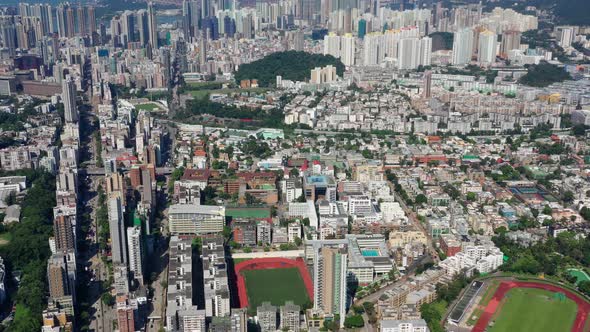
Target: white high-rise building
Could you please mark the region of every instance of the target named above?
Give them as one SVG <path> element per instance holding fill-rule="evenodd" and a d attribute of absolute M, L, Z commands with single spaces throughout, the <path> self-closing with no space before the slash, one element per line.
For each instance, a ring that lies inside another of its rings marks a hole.
<path fill-rule="evenodd" d="M 399 41 L 398 58 L 398 69 L 415 69 L 418 65 L 419 60 L 420 56 L 420 40 L 417 38 L 404 38 Z"/>
<path fill-rule="evenodd" d="M 122 201 L 120 192 L 115 192 L 108 198 L 108 209 L 109 225 L 111 240 L 111 256 L 114 264 L 119 264 L 126 265 L 127 261 L 127 245 L 125 244 L 126 238 L 124 225 Z"/>
<path fill-rule="evenodd" d="M 497 35 L 493 32 L 489 30 L 485 30 L 479 34 L 478 59 L 478 63 L 481 65 L 489 65 L 494 63 L 495 61 L 497 46 Z"/>
<path fill-rule="evenodd" d="M 348 67 L 355 65 L 355 55 L 356 51 L 355 38 L 352 34 L 346 34 L 340 38 L 340 57 L 343 64 Z"/>
<path fill-rule="evenodd" d="M 423 37 L 420 41 L 420 61 L 419 65 L 426 66 L 430 66 L 431 64 L 432 50 L 432 39 L 429 37 Z"/>
<path fill-rule="evenodd" d="M 452 65 L 462 65 L 467 64 L 471 61 L 473 46 L 473 31 L 469 28 L 465 28 L 455 33 L 454 36 L 452 55 Z"/>
<path fill-rule="evenodd" d="M 383 61 L 385 48 L 383 44 L 383 35 L 380 33 L 369 33 L 364 38 L 363 61 L 363 65 L 368 66 L 378 65 Z"/>
<path fill-rule="evenodd" d="M 399 30 L 388 30 L 384 32 L 383 40 L 385 51 L 385 56 L 391 58 L 398 58 L 398 52 L 399 42 L 402 37 L 402 35 Z"/>
<path fill-rule="evenodd" d="M 325 36 L 324 39 L 324 50 L 323 54 L 326 55 L 331 55 L 337 58 L 340 58 L 340 36 L 336 35 L 337 34 L 330 33 L 330 34 Z"/>
<path fill-rule="evenodd" d="M 78 112 L 76 100 L 76 86 L 74 82 L 69 75 L 62 82 L 62 99 L 64 107 L 64 113 L 65 121 L 70 123 L 74 123 L 78 122 Z"/>
<path fill-rule="evenodd" d="M 138 225 L 133 227 L 127 227 L 127 240 L 129 259 L 129 269 L 133 274 L 133 278 L 137 280 L 143 285 L 143 259 L 142 252 L 141 233 L 141 229 Z"/>
<path fill-rule="evenodd" d="M 398 50 L 398 69 L 415 69 L 420 65 L 427 66 L 431 65 L 432 42 L 431 38 L 427 37 L 420 39 L 414 37 L 410 38 L 403 38 L 399 41 Z"/>
<path fill-rule="evenodd" d="M 564 27 L 558 27 L 558 29 L 559 45 L 564 48 L 566 48 L 570 47 L 573 41 L 575 36 L 574 27 L 566 26 Z"/>

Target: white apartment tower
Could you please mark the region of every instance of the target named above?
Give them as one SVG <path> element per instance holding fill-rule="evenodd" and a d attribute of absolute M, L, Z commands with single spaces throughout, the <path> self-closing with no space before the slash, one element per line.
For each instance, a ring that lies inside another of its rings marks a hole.
<path fill-rule="evenodd" d="M 114 264 L 119 264 L 126 265 L 127 261 L 127 245 L 125 244 L 126 238 L 124 225 L 122 201 L 120 192 L 116 192 L 111 194 L 108 200 L 108 212 L 111 241 L 111 246 L 112 260 Z"/>
<path fill-rule="evenodd" d="M 141 229 L 138 225 L 133 227 L 127 227 L 127 240 L 129 259 L 129 269 L 133 274 L 133 278 L 137 280 L 143 285 L 143 262 L 141 236 Z"/>
<path fill-rule="evenodd" d="M 487 30 L 484 31 L 479 34 L 478 59 L 478 63 L 481 65 L 489 65 L 494 63 L 495 61 L 497 45 L 497 36 L 494 32 Z"/>
<path fill-rule="evenodd" d="M 471 60 L 472 53 L 473 47 L 473 30 L 469 28 L 465 28 L 455 33 L 454 36 L 452 55 L 452 65 L 461 65 L 468 64 Z"/>

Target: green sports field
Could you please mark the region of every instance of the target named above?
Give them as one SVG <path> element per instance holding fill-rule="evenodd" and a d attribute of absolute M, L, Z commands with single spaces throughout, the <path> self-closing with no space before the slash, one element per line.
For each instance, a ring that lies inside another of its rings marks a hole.
<path fill-rule="evenodd" d="M 577 310 L 577 305 L 571 300 L 566 297 L 558 298 L 555 293 L 539 289 L 527 288 L 512 288 L 505 296 L 504 302 L 499 311 L 493 319 L 494 323 L 489 332 L 503 332 L 526 331 L 545 332 L 566 331 L 570 330 L 575 318 Z"/>
<path fill-rule="evenodd" d="M 269 301 L 276 306 L 282 305 L 287 301 L 291 301 L 300 306 L 309 301 L 306 289 L 302 278 L 297 268 L 281 268 L 277 269 L 246 270 L 242 272 L 247 290 L 249 305 L 249 309 L 254 312 L 262 302 Z"/>

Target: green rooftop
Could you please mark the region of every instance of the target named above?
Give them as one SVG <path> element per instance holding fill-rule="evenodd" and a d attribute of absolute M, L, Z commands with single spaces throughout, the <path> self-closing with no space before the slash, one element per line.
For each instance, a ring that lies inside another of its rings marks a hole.
<path fill-rule="evenodd" d="M 265 219 L 271 217 L 271 213 L 270 208 L 264 207 L 257 207 L 253 208 L 247 207 L 240 207 L 238 208 L 226 208 L 226 216 L 234 218 L 244 218 Z"/>

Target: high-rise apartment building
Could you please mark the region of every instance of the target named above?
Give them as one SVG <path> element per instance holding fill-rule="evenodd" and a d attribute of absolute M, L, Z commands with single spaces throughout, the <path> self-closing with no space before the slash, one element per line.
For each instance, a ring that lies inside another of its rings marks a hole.
<path fill-rule="evenodd" d="M 260 332 L 272 332 L 277 330 L 277 308 L 269 302 L 265 302 L 257 307 L 257 313 L 258 323 L 260 327 Z"/>
<path fill-rule="evenodd" d="M 78 122 L 78 112 L 76 98 L 77 95 L 75 83 L 69 75 L 62 81 L 62 99 L 64 107 L 64 113 L 65 121 L 70 123 L 74 123 Z"/>
<path fill-rule="evenodd" d="M 111 255 L 113 263 L 126 265 L 127 261 L 127 248 L 124 224 L 122 199 L 121 198 L 122 193 L 118 192 L 114 192 L 109 195 L 108 202 L 108 212 L 111 243 Z"/>
<path fill-rule="evenodd" d="M 280 330 L 286 330 L 294 332 L 299 332 L 300 328 L 300 307 L 292 302 L 288 301 L 284 305 L 280 307 Z"/>
<path fill-rule="evenodd" d="M 49 295 L 49 300 L 52 305 L 61 309 L 69 315 L 73 315 L 74 311 L 75 283 L 75 271 L 69 271 L 70 264 L 68 264 L 66 255 L 59 253 L 52 255 L 48 261 L 47 272 Z"/>
<path fill-rule="evenodd" d="M 509 51 L 520 48 L 521 32 L 514 30 L 503 31 L 502 37 L 501 48 L 500 53 L 503 58 L 507 58 Z"/>
<path fill-rule="evenodd" d="M 149 43 L 153 50 L 158 48 L 158 43 L 157 22 L 156 13 L 154 5 L 152 2 L 148 2 L 147 13 L 147 21 L 149 33 Z"/>
<path fill-rule="evenodd" d="M 95 8 L 92 6 L 88 6 L 86 9 L 86 16 L 87 32 L 91 35 L 97 31 L 96 26 L 96 19 Z"/>
<path fill-rule="evenodd" d="M 87 35 L 88 33 L 88 28 L 86 20 L 87 19 L 85 7 L 79 5 L 76 10 L 77 22 L 77 30 L 79 35 Z"/>
<path fill-rule="evenodd" d="M 473 48 L 473 30 L 469 28 L 464 28 L 464 29 L 457 31 L 454 35 L 452 55 L 452 65 L 462 65 L 467 64 L 471 61 Z"/>
<path fill-rule="evenodd" d="M 14 57 L 17 46 L 17 33 L 14 22 L 11 17 L 0 17 L 0 38 L 2 42 L 3 47 L 8 49 L 10 55 Z"/>
<path fill-rule="evenodd" d="M 485 30 L 479 34 L 478 59 L 478 63 L 481 65 L 492 65 L 495 61 L 497 45 L 497 35 L 493 32 L 489 30 Z"/>
<path fill-rule="evenodd" d="M 137 279 L 140 284 L 143 284 L 143 273 L 144 269 L 143 254 L 143 248 L 141 232 L 141 226 L 136 226 L 132 227 L 127 227 L 127 239 L 129 259 L 129 271 L 133 273 L 133 279 Z"/>
<path fill-rule="evenodd" d="M 426 98 L 430 98 L 432 93 L 432 72 L 429 70 L 424 72 L 423 82 L 423 97 Z"/>
<path fill-rule="evenodd" d="M 338 246 L 334 247 L 326 246 L 320 246 L 314 253 L 313 265 L 314 267 L 314 302 L 314 309 L 322 312 L 325 314 L 339 315 L 340 319 L 340 325 L 343 325 L 346 312 L 347 276 L 347 252 L 345 246 Z"/>
<path fill-rule="evenodd" d="M 340 58 L 343 64 L 348 67 L 355 65 L 355 57 L 356 49 L 355 38 L 352 34 L 348 33 L 341 37 L 340 44 Z"/>

